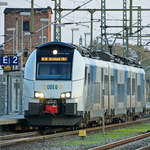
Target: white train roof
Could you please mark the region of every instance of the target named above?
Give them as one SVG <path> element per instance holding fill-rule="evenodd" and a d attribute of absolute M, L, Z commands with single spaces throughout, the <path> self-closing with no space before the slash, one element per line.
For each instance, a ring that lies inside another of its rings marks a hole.
<path fill-rule="evenodd" d="M 125 65 L 115 63 L 111 62 L 104 61 L 102 60 L 98 60 L 85 57 L 84 56 L 85 64 L 95 66 L 104 68 L 108 68 L 108 66 L 113 69 L 125 71 L 137 73 L 145 74 L 144 69 L 136 67 Z"/>

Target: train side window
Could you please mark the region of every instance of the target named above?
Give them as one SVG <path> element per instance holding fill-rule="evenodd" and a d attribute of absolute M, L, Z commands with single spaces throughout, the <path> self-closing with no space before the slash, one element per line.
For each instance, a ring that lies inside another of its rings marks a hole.
<path fill-rule="evenodd" d="M 88 73 L 88 84 L 90 84 L 90 73 Z"/>
<path fill-rule="evenodd" d="M 118 92 L 117 90 L 118 94 L 118 100 L 119 102 L 123 102 L 124 98 L 124 84 L 118 84 Z"/>
<path fill-rule="evenodd" d="M 130 78 L 128 78 L 127 85 L 127 95 L 130 95 L 130 87 L 131 89 L 130 84 L 131 86 L 130 82 Z"/>
<path fill-rule="evenodd" d="M 94 71 L 94 67 L 92 65 L 91 70 L 91 80 L 93 83 L 93 77 Z"/>
<path fill-rule="evenodd" d="M 114 76 L 111 76 L 111 95 L 114 95 L 115 93 L 114 78 Z"/>
<path fill-rule="evenodd" d="M 101 68 L 101 80 L 103 83 L 103 72 L 104 72 L 103 68 Z"/>
<path fill-rule="evenodd" d="M 105 75 L 104 78 L 104 83 L 105 95 L 108 95 L 108 82 L 109 78 L 108 80 L 108 75 Z"/>
<path fill-rule="evenodd" d="M 135 95 L 135 79 L 133 77 L 132 82 L 132 95 Z"/>
<path fill-rule="evenodd" d="M 138 86 L 137 89 L 137 100 L 140 101 L 142 100 L 142 91 L 141 86 Z"/>
<path fill-rule="evenodd" d="M 85 70 L 85 85 L 87 83 L 88 77 L 88 72 L 87 74 L 88 67 L 86 65 Z"/>

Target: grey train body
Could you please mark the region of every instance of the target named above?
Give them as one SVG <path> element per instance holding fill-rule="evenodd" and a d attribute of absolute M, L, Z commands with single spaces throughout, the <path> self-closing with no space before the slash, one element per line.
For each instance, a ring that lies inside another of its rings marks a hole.
<path fill-rule="evenodd" d="M 85 126 L 91 123 L 101 124 L 103 115 L 105 116 L 105 120 L 108 122 L 131 119 L 142 116 L 144 113 L 146 104 L 145 95 L 145 71 L 141 68 L 119 64 L 111 62 L 85 57 L 72 45 L 60 42 L 50 42 L 39 46 L 30 56 L 25 67 L 24 82 L 24 95 L 25 117 L 31 125 L 40 126 Z M 53 67 L 56 71 L 54 75 L 52 73 Z"/>

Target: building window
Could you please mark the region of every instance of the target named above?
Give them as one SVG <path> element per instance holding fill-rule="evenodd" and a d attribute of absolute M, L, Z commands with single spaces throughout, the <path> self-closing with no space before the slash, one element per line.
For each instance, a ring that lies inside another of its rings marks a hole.
<path fill-rule="evenodd" d="M 29 51 L 26 47 L 24 50 L 24 57 L 28 57 L 28 51 Z"/>
<path fill-rule="evenodd" d="M 29 31 L 29 21 L 24 21 L 23 24 L 23 31 Z"/>

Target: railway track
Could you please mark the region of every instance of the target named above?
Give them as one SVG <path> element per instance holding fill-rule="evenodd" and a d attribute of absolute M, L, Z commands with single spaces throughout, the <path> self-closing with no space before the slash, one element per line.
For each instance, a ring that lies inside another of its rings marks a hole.
<path fill-rule="evenodd" d="M 150 145 L 142 147 L 138 149 L 135 150 L 149 150 L 150 149 Z"/>
<path fill-rule="evenodd" d="M 122 145 L 137 141 L 138 140 L 140 140 L 150 136 L 150 132 L 148 133 L 147 133 L 136 136 L 128 138 L 118 141 L 104 145 L 100 146 L 90 149 L 88 150 L 105 150 L 115 148 L 119 146 L 123 146 Z M 144 147 L 139 149 L 142 150 L 148 147 Z"/>
<path fill-rule="evenodd" d="M 60 128 L 59 131 L 60 133 L 51 134 L 47 135 L 40 135 L 40 133 L 36 131 L 32 132 L 23 133 L 19 134 L 8 135 L 4 136 L 0 136 L 0 147 L 4 147 L 17 144 L 22 143 L 26 143 L 35 141 L 46 140 L 53 138 L 61 137 L 71 135 L 77 135 L 79 132 L 79 130 L 63 132 L 60 132 Z M 105 129 L 109 129 L 121 127 L 129 125 L 137 124 L 138 123 L 142 122 L 146 121 L 145 122 L 150 120 L 150 118 L 148 118 L 144 119 L 130 122 L 123 123 L 112 125 L 105 126 Z M 99 130 L 103 129 L 101 128 L 103 127 L 95 127 L 93 128 L 87 128 L 86 131 L 89 132 L 93 132 Z M 147 133 L 147 136 L 150 136 L 150 133 Z M 131 139 L 132 141 L 132 138 Z M 115 146 L 115 143 L 114 144 Z"/>
<path fill-rule="evenodd" d="M 5 140 L 9 140 L 19 138 L 26 137 L 39 135 L 39 132 L 35 131 L 36 132 L 29 132 L 25 133 L 13 134 L 10 135 L 0 136 L 0 142 Z"/>
<path fill-rule="evenodd" d="M 150 150 L 150 145 L 142 147 L 138 149 L 135 150 Z"/>

